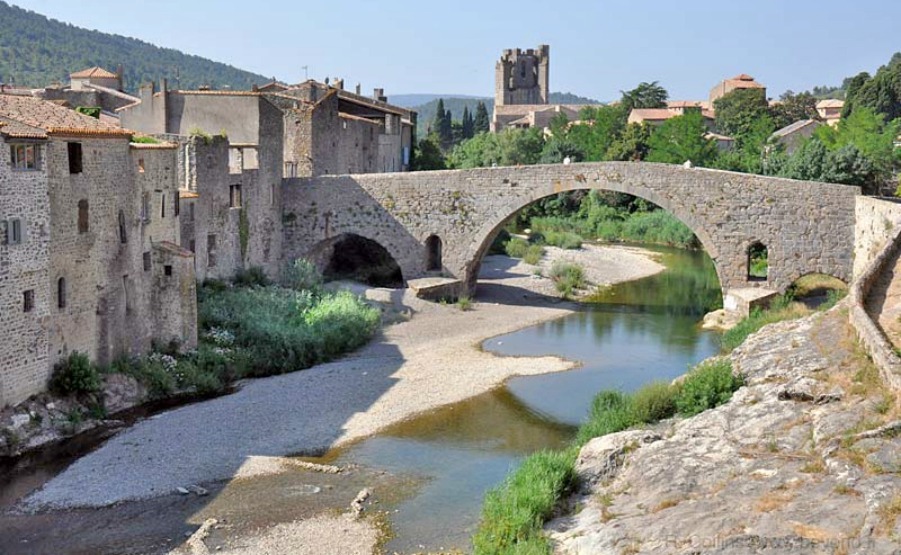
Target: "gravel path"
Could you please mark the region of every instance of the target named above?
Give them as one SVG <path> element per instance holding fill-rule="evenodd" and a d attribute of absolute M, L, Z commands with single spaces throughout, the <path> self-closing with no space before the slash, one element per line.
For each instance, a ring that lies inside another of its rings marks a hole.
<path fill-rule="evenodd" d="M 399 311 L 416 313 L 411 320 L 389 326 L 366 347 L 341 360 L 296 373 L 249 381 L 235 394 L 161 413 L 114 437 L 96 451 L 80 459 L 21 504 L 25 510 L 97 506 L 173 493 L 180 487 L 254 474 L 253 457 L 319 453 L 348 441 L 373 434 L 388 425 L 422 412 L 485 392 L 512 376 L 569 370 L 574 364 L 554 357 L 499 357 L 478 349 L 484 339 L 568 314 L 573 307 L 541 292 L 549 290 L 548 279 L 533 277 L 533 267 L 502 257 L 486 257 L 478 297 L 471 311 L 424 302 L 402 291 L 370 290 L 366 296 L 379 297 Z M 619 247 L 592 247 L 582 250 L 547 255 L 577 257 L 589 268 L 589 279 L 599 284 L 623 281 L 654 273 L 663 268 L 634 249 Z"/>

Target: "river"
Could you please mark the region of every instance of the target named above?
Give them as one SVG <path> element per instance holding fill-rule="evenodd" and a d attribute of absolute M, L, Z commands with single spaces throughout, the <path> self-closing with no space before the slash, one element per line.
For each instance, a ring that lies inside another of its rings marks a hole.
<path fill-rule="evenodd" d="M 601 289 L 585 303 L 583 309 L 563 318 L 486 340 L 482 348 L 499 354 L 523 356 L 555 355 L 582 363 L 580 368 L 566 372 L 515 378 L 499 389 L 392 426 L 376 436 L 327 454 L 322 461 L 355 464 L 423 478 L 423 484 L 414 495 L 389 508 L 394 537 L 387 545 L 387 552 L 441 551 L 454 548 L 466 550 L 477 522 L 484 492 L 501 482 L 506 474 L 531 452 L 566 445 L 587 413 L 594 394 L 606 388 L 630 391 L 652 380 L 671 380 L 719 350 L 719 334 L 698 329 L 703 313 L 716 308 L 721 294 L 713 265 L 705 253 L 654 247 L 668 270 L 650 277 Z"/>

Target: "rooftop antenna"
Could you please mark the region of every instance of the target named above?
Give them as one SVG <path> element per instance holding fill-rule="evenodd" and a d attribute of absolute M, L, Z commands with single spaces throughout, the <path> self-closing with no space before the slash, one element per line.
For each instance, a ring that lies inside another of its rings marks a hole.
<path fill-rule="evenodd" d="M 304 70 L 305 74 L 305 80 L 308 80 L 308 66 L 306 65 L 301 67 Z"/>

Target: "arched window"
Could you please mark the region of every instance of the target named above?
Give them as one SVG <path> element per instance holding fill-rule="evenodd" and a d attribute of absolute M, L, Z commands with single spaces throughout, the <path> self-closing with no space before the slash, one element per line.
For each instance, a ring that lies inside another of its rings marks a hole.
<path fill-rule="evenodd" d="M 57 294 L 58 308 L 62 309 L 66 308 L 67 304 L 67 290 L 66 279 L 63 277 L 59 277 L 57 285 Z"/>
<path fill-rule="evenodd" d="M 759 242 L 755 242 L 748 247 L 748 256 L 747 277 L 748 281 L 766 281 L 768 278 L 768 250 L 765 245 Z"/>
<path fill-rule="evenodd" d="M 427 261 L 427 271 L 440 271 L 442 268 L 442 243 L 440 238 L 435 235 L 431 235 L 426 239 Z"/>

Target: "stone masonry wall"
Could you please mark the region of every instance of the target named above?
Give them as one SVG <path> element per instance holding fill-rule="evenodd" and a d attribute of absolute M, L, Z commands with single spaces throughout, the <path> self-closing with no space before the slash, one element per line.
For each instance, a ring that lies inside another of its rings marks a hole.
<path fill-rule="evenodd" d="M 901 202 L 877 198 L 860 196 L 856 200 L 855 212 L 857 225 L 855 229 L 853 274 L 855 278 L 859 277 L 875 257 L 882 249 L 895 228 L 901 224 Z"/>
<path fill-rule="evenodd" d="M 46 166 L 42 160 L 37 170 L 12 170 L 10 145 L 18 142 L 12 139 L 7 143 L 0 141 L 0 331 L 0 407 L 16 403 L 41 390 L 49 379 L 48 352 L 48 337 L 44 325 L 56 298 L 51 289 L 48 275 L 50 230 L 49 199 Z M 19 245 L 6 245 L 6 222 L 13 218 L 21 219 L 25 230 L 25 240 Z M 35 304 L 32 311 L 24 312 L 24 291 L 33 291 Z M 46 150 L 45 144 L 31 142 L 37 145 L 42 156 Z"/>
<path fill-rule="evenodd" d="M 563 191 L 579 189 L 602 189 L 632 194 L 650 201 L 673 213 L 694 231 L 715 263 L 723 290 L 742 287 L 764 287 L 783 291 L 797 278 L 809 273 L 825 273 L 847 281 L 851 279 L 855 220 L 854 205 L 860 190 L 854 187 L 649 163 L 612 162 L 448 171 L 342 176 L 287 180 L 284 188 L 285 258 L 292 259 L 312 251 L 318 243 L 342 233 L 354 233 L 379 242 L 395 257 L 407 279 L 426 275 L 426 238 L 435 233 L 443 242 L 443 272 L 474 285 L 482 256 L 507 219 L 532 202 Z M 748 248 L 759 241 L 769 249 L 769 278 L 765 281 L 748 281 Z"/>

